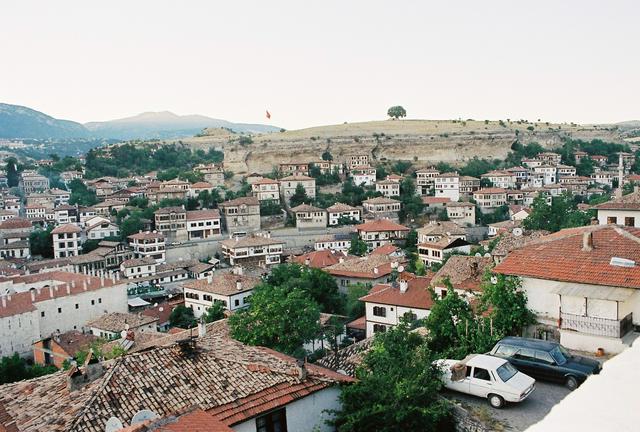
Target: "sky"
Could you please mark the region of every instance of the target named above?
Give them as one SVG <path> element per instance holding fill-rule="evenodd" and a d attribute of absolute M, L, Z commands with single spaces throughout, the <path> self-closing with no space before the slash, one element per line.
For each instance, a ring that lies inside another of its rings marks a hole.
<path fill-rule="evenodd" d="M 587 123 L 604 123 L 640 119 L 640 24 L 640 2 L 634 1 L 427 1 L 327 0 L 316 2 L 305 1 L 123 0 L 96 1 L 78 0 L 2 0 L 0 7 L 0 102 L 25 105 L 53 116 L 82 122 L 108 120 L 150 111 L 168 110 L 180 114 L 199 114 L 240 122 L 269 123 L 291 129 L 327 124 L 385 119 L 388 106 L 404 105 L 409 118 L 436 119 L 519 119 Z M 265 109 L 273 114 L 270 121 L 265 118 Z"/>

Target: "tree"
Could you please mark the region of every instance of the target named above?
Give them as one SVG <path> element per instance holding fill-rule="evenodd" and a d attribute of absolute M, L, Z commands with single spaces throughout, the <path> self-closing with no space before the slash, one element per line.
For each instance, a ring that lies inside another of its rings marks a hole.
<path fill-rule="evenodd" d="M 232 337 L 246 344 L 265 346 L 287 354 L 299 353 L 304 343 L 314 338 L 320 331 L 319 321 L 320 313 L 319 306 L 303 289 L 295 288 L 291 290 L 285 287 L 276 287 L 265 284 L 260 284 L 254 288 L 249 307 L 233 314 L 229 319 L 230 333 Z"/>
<path fill-rule="evenodd" d="M 129 236 L 143 230 L 145 224 L 141 220 L 137 215 L 132 215 L 123 220 L 120 226 L 120 233 L 122 238 L 125 239 Z"/>
<path fill-rule="evenodd" d="M 53 226 L 49 226 L 45 229 L 41 229 L 34 231 L 30 235 L 30 247 L 31 255 L 39 255 L 45 258 L 53 258 L 53 241 L 51 233 Z"/>
<path fill-rule="evenodd" d="M 401 204 L 400 219 L 404 221 L 417 218 L 422 213 L 424 206 L 421 197 L 417 196 L 415 186 L 411 178 L 404 178 L 400 184 L 400 198 Z"/>
<path fill-rule="evenodd" d="M 362 284 L 358 283 L 359 284 L 348 285 L 345 303 L 344 314 L 352 319 L 356 319 L 365 315 L 365 305 L 363 301 L 358 300 L 369 293 L 370 288 Z"/>
<path fill-rule="evenodd" d="M 322 154 L 321 156 L 322 160 L 327 161 L 331 161 L 333 160 L 333 156 L 332 155 L 329 151 L 330 150 L 325 150 Z"/>
<path fill-rule="evenodd" d="M 81 206 L 90 206 L 95 204 L 99 201 L 96 195 L 95 191 L 88 190 L 87 186 L 79 179 L 75 179 L 68 183 L 69 190 L 71 191 L 69 202 L 72 205 L 77 204 Z"/>
<path fill-rule="evenodd" d="M 481 304 L 485 310 L 490 310 L 490 315 L 494 331 L 494 335 L 498 338 L 506 336 L 520 336 L 523 329 L 527 326 L 535 323 L 535 314 L 527 308 L 527 296 L 521 289 L 521 283 L 518 278 L 499 274 L 495 276 L 495 283 L 491 281 L 490 273 L 484 276 Z"/>
<path fill-rule="evenodd" d="M 393 118 L 394 119 L 402 118 L 406 117 L 406 110 L 401 106 L 393 106 L 389 108 L 387 113 L 389 117 Z"/>
<path fill-rule="evenodd" d="M 306 202 L 310 202 L 310 198 L 307 196 L 306 191 L 302 184 L 299 183 L 296 187 L 294 194 L 290 198 L 290 206 L 295 207 Z"/>
<path fill-rule="evenodd" d="M 7 175 L 8 187 L 17 187 L 19 182 L 19 175 L 17 167 L 17 161 L 14 157 L 10 157 L 5 160 L 6 164 L 6 168 L 5 168 Z"/>
<path fill-rule="evenodd" d="M 214 302 L 213 305 L 207 308 L 203 316 L 204 322 L 208 323 L 220 320 L 225 317 L 225 310 L 223 302 Z"/>
<path fill-rule="evenodd" d="M 576 167 L 576 174 L 579 176 L 589 176 L 594 173 L 594 164 L 593 160 L 589 157 L 583 157 L 580 161 Z"/>
<path fill-rule="evenodd" d="M 30 365 L 15 352 L 13 355 L 0 358 L 0 384 L 4 384 L 22 380 L 41 376 L 55 372 L 57 368 L 53 366 L 43 366 L 38 364 Z"/>
<path fill-rule="evenodd" d="M 357 382 L 343 388 L 340 398 L 342 409 L 336 412 L 332 424 L 341 432 L 375 431 L 380 432 L 411 431 L 454 431 L 454 423 L 448 402 L 438 396 L 441 388 L 440 371 L 431 363 L 434 358 L 419 334 L 410 331 L 409 323 L 403 320 L 401 324 L 383 333 L 377 333 L 372 346 L 364 357 L 362 364 L 356 371 Z"/>
<path fill-rule="evenodd" d="M 561 229 L 589 225 L 592 216 L 589 213 L 578 210 L 576 203 L 571 195 L 565 194 L 552 198 L 551 206 L 548 204 L 545 197 L 541 196 L 535 198 L 531 208 L 531 212 L 527 218 L 523 220 L 523 225 L 526 229 L 535 230 L 546 230 L 555 232 Z"/>
<path fill-rule="evenodd" d="M 351 239 L 351 244 L 348 251 L 349 254 L 358 256 L 362 256 L 366 255 L 368 251 L 368 247 L 365 241 L 360 238 L 357 233 L 353 233 Z"/>
<path fill-rule="evenodd" d="M 183 305 L 178 305 L 171 313 L 169 319 L 170 325 L 174 327 L 185 328 L 183 329 L 191 328 L 196 326 L 196 320 L 192 309 L 187 307 Z"/>

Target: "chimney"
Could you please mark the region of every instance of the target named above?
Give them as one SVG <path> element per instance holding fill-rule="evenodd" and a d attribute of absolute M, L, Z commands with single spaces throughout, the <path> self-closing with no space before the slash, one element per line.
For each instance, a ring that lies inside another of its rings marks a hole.
<path fill-rule="evenodd" d="M 307 257 L 304 262 L 305 266 L 309 266 L 310 264 L 310 259 Z"/>
<path fill-rule="evenodd" d="M 373 272 L 376 276 L 377 275 L 379 274 L 379 269 L 376 267 L 374 267 Z"/>
<path fill-rule="evenodd" d="M 83 280 L 83 290 L 86 291 L 87 291 L 88 287 L 87 285 L 87 281 L 85 280 Z"/>
<path fill-rule="evenodd" d="M 71 293 L 71 287 L 69 283 L 65 284 L 66 286 L 67 295 L 70 295 Z"/>
<path fill-rule="evenodd" d="M 298 367 L 298 377 L 301 381 L 305 381 L 307 377 L 307 372 L 308 374 L 305 364 L 305 359 L 298 359 L 296 363 Z"/>
<path fill-rule="evenodd" d="M 344 258 L 342 257 L 339 258 L 339 263 L 343 263 L 344 262 Z"/>
<path fill-rule="evenodd" d="M 583 233 L 583 242 L 582 251 L 588 252 L 592 251 L 594 247 L 593 240 L 593 233 L 590 231 L 588 231 Z"/>
<path fill-rule="evenodd" d="M 238 291 L 242 290 L 242 283 L 241 279 L 237 279 L 236 282 L 236 288 Z"/>
<path fill-rule="evenodd" d="M 102 365 L 94 355 L 92 348 L 89 353 L 82 369 L 75 365 L 67 372 L 67 387 L 70 392 L 80 389 L 86 385 L 100 378 L 104 373 L 104 369 Z"/>
<path fill-rule="evenodd" d="M 408 287 L 408 282 L 405 280 L 400 280 L 399 283 L 400 292 L 403 293 L 404 293 L 407 291 Z"/>
<path fill-rule="evenodd" d="M 212 274 L 208 274 L 207 277 L 207 283 L 210 283 L 208 284 L 212 283 Z"/>
<path fill-rule="evenodd" d="M 34 288 L 31 288 L 30 291 L 31 297 L 31 301 L 34 302 L 35 302 L 36 297 L 36 293 Z"/>
<path fill-rule="evenodd" d="M 205 336 L 207 331 L 206 326 L 206 324 L 203 317 L 202 319 L 202 316 L 198 323 L 198 337 L 201 338 Z"/>
<path fill-rule="evenodd" d="M 7 304 L 7 301 L 6 296 L 1 296 L 2 307 L 5 308 L 6 308 Z"/>
<path fill-rule="evenodd" d="M 53 287 L 51 286 L 49 286 L 49 290 L 50 298 L 53 298 L 54 296 L 53 291 Z"/>

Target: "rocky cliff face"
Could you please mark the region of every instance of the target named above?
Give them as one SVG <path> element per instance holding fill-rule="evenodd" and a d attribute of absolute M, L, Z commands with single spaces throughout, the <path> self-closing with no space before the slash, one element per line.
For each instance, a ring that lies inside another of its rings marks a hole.
<path fill-rule="evenodd" d="M 199 137 L 184 141 L 195 148 L 217 147 L 225 152 L 225 167 L 239 174 L 254 172 L 268 172 L 280 163 L 287 162 L 320 160 L 322 153 L 328 148 L 336 161 L 344 161 L 348 155 L 368 153 L 374 161 L 395 160 L 413 160 L 417 166 L 428 166 L 441 161 L 459 165 L 474 157 L 485 158 L 504 158 L 517 138 L 521 143 L 537 142 L 549 149 L 561 146 L 563 136 L 587 140 L 597 138 L 614 142 L 621 142 L 617 130 L 590 126 L 537 124 L 532 131 L 527 129 L 529 124 L 510 124 L 502 126 L 495 122 L 464 122 L 424 121 L 418 122 L 375 122 L 277 133 L 254 135 L 250 144 L 240 144 L 239 137 L 234 135 Z"/>

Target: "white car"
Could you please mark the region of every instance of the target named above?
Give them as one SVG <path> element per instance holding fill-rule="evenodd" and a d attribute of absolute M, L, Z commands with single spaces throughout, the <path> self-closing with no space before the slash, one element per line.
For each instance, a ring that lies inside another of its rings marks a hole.
<path fill-rule="evenodd" d="M 535 387 L 535 380 L 514 368 L 507 360 L 487 355 L 478 354 L 469 356 L 463 360 L 439 360 L 433 363 L 441 369 L 444 386 L 449 389 L 476 396 L 486 398 L 491 406 L 495 408 L 502 408 L 506 402 L 520 402 L 527 398 L 533 391 Z"/>

